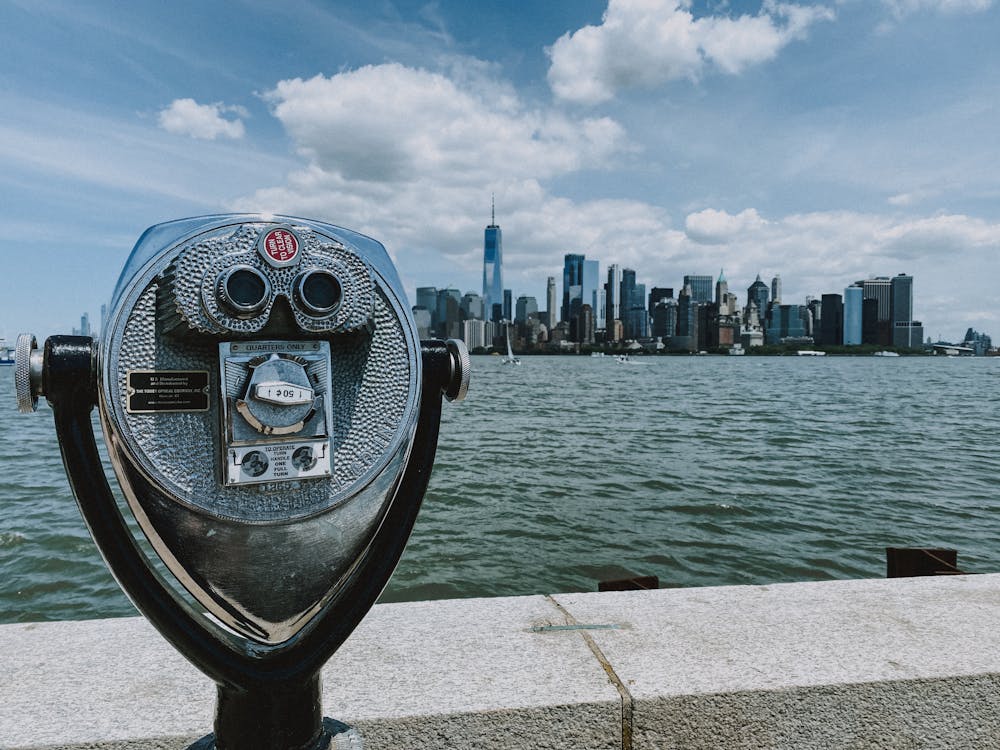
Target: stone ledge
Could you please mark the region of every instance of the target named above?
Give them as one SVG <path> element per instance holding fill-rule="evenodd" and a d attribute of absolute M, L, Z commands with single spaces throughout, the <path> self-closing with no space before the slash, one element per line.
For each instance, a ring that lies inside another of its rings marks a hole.
<path fill-rule="evenodd" d="M 368 748 L 622 748 L 825 748 L 834 747 L 953 748 L 1000 747 L 1000 575 L 874 580 L 441 601 L 378 605 L 323 671 L 324 713 L 357 727 Z M 180 750 L 211 729 L 215 687 L 162 640 L 141 617 L 115 620 L 0 625 L 0 748 Z"/>

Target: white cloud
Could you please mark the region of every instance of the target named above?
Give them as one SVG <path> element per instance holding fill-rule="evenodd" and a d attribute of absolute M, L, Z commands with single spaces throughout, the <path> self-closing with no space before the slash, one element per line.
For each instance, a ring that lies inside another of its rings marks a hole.
<path fill-rule="evenodd" d="M 411 182 L 432 177 L 477 184 L 524 173 L 529 164 L 532 176 L 544 178 L 588 167 L 600 167 L 625 146 L 624 130 L 609 117 L 572 120 L 553 112 L 525 109 L 509 86 L 479 78 L 463 86 L 443 75 L 394 64 L 364 67 L 333 76 L 281 81 L 268 96 L 277 115 L 302 152 L 318 170 L 350 180 L 381 183 Z"/>
<path fill-rule="evenodd" d="M 736 17 L 713 15 L 697 18 L 690 12 L 690 0 L 610 0 L 600 26 L 587 26 L 559 38 L 548 51 L 551 61 L 547 80 L 558 98 L 592 105 L 611 99 L 621 89 L 636 87 L 654 87 L 671 80 L 697 77 L 709 64 L 728 74 L 738 74 L 747 67 L 772 59 L 791 41 L 804 38 L 810 26 L 820 21 L 834 19 L 833 11 L 823 6 L 803 6 L 766 0 L 757 16 L 743 15 Z"/>
<path fill-rule="evenodd" d="M 883 2 L 898 19 L 908 15 L 919 12 L 964 13 L 986 11 L 993 6 L 995 0 L 883 0 Z"/>
<path fill-rule="evenodd" d="M 891 205 L 898 207 L 907 207 L 919 201 L 921 196 L 917 193 L 914 192 L 902 193 L 891 196 L 886 201 Z"/>
<path fill-rule="evenodd" d="M 685 232 L 689 238 L 700 244 L 718 244 L 730 241 L 735 238 L 757 229 L 765 224 L 756 210 L 751 208 L 744 210 L 734 216 L 726 212 L 713 209 L 706 209 L 699 212 L 689 214 L 685 221 Z"/>
<path fill-rule="evenodd" d="M 481 278 L 483 228 L 489 220 L 490 192 L 496 192 L 497 219 L 504 231 L 505 281 L 514 292 L 542 296 L 547 275 L 559 276 L 564 252 L 581 252 L 605 265 L 614 262 L 637 270 L 642 283 L 677 287 L 683 274 L 714 273 L 724 267 L 732 288 L 741 294 L 759 271 L 765 278 L 780 272 L 790 302 L 834 291 L 870 274 L 912 273 L 916 280 L 918 313 L 936 332 L 968 327 L 954 300 L 992 293 L 985 279 L 995 277 L 1000 225 L 960 214 L 932 216 L 839 212 L 765 216 L 752 206 L 732 213 L 709 206 L 687 215 L 679 229 L 661 207 L 638 200 L 574 199 L 554 193 L 548 183 L 579 170 L 608 166 L 629 147 L 619 126 L 608 119 L 576 120 L 550 111 L 530 109 L 501 81 L 459 79 L 396 65 L 382 65 L 314 79 L 283 81 L 268 95 L 275 114 L 285 126 L 305 163 L 283 181 L 232 203 L 231 209 L 311 215 L 368 234 L 386 243 L 410 292 L 416 285 L 454 285 L 464 290 L 478 290 Z M 941 263 L 948 263 L 949 275 L 941 276 Z"/>
<path fill-rule="evenodd" d="M 403 278 L 428 275 L 439 285 L 481 275 L 482 231 L 489 218 L 490 193 L 495 191 L 498 220 L 519 239 L 504 249 L 510 268 L 548 268 L 558 248 L 613 244 L 620 227 L 628 226 L 628 237 L 657 222 L 658 209 L 637 202 L 593 202 L 584 207 L 550 195 L 539 181 L 609 165 L 630 149 L 620 125 L 608 118 L 570 118 L 555 111 L 526 107 L 508 84 L 490 77 L 491 69 L 473 62 L 452 76 L 391 64 L 366 67 L 328 77 L 282 81 L 267 96 L 274 113 L 283 124 L 306 164 L 287 176 L 286 183 L 259 190 L 231 205 L 235 210 L 263 210 L 321 217 L 380 239 L 396 256 Z"/>
<path fill-rule="evenodd" d="M 286 183 L 257 191 L 232 205 L 238 210 L 261 210 L 317 216 L 375 236 L 395 252 L 403 278 L 420 274 L 433 278 L 420 283 L 462 283 L 481 274 L 482 231 L 489 218 L 490 193 L 496 193 L 497 218 L 513 241 L 504 246 L 512 283 L 521 288 L 532 274 L 545 278 L 561 260 L 561 253 L 581 249 L 595 255 L 611 252 L 638 259 L 633 243 L 659 247 L 671 231 L 661 209 L 638 201 L 598 200 L 579 203 L 550 194 L 541 181 L 614 164 L 630 147 L 619 124 L 608 118 L 572 118 L 553 110 L 526 107 L 508 84 L 490 78 L 486 67 L 466 66 L 461 76 L 449 76 L 393 64 L 366 67 L 328 77 L 282 81 L 267 95 L 275 115 L 284 125 L 306 165 L 287 176 Z M 523 282 L 515 282 L 518 268 Z"/>
<path fill-rule="evenodd" d="M 670 262 L 674 282 L 684 273 L 702 273 L 724 266 L 731 289 L 741 295 L 758 272 L 766 279 L 781 274 L 786 302 L 803 303 L 807 294 L 816 297 L 824 293 L 842 293 L 844 287 L 859 279 L 877 275 L 889 276 L 904 272 L 915 276 L 915 313 L 933 335 L 960 336 L 972 320 L 959 301 L 994 297 L 992 280 L 998 272 L 996 257 L 1000 246 L 1000 224 L 965 215 L 953 214 L 925 217 L 839 211 L 815 212 L 763 219 L 751 208 L 734 215 L 709 209 L 687 216 L 688 237 L 692 225 L 714 231 L 711 246 L 698 236 Z M 994 310 L 989 321 L 975 323 L 996 331 L 1000 317 Z M 740 216 L 755 219 L 744 229 Z"/>
<path fill-rule="evenodd" d="M 185 135 L 198 139 L 213 140 L 220 136 L 233 139 L 241 139 L 245 133 L 244 125 L 240 117 L 247 117 L 247 111 L 241 107 L 224 105 L 219 103 L 201 105 L 189 98 L 175 100 L 166 108 L 159 113 L 159 125 L 172 134 Z M 225 119 L 223 113 L 232 113 L 237 115 L 236 119 Z"/>
<path fill-rule="evenodd" d="M 888 251 L 903 259 L 930 256 L 945 262 L 949 256 L 979 249 L 1000 249 L 1000 232 L 997 224 L 991 224 L 980 219 L 958 214 L 900 220 L 882 228 L 875 235 L 876 241 Z"/>

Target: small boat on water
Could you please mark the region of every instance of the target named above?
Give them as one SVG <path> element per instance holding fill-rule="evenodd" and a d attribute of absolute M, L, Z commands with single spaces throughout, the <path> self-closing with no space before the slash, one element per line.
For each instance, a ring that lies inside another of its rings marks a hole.
<path fill-rule="evenodd" d="M 873 353 L 873 356 L 882 357 L 900 357 L 899 353 L 895 352 L 885 351 L 878 351 Z"/>
<path fill-rule="evenodd" d="M 520 365 L 521 363 L 520 359 L 514 356 L 511 345 L 509 331 L 509 323 L 506 329 L 506 337 L 507 355 L 501 360 L 501 364 L 507 364 Z"/>
<path fill-rule="evenodd" d="M 614 358 L 614 362 L 636 366 L 648 366 L 653 364 L 649 361 L 642 361 L 647 358 L 643 357 L 635 358 L 631 357 L 630 353 L 626 352 L 618 355 Z"/>
<path fill-rule="evenodd" d="M 0 366 L 9 366 L 14 365 L 15 361 L 13 347 L 7 344 L 6 340 L 0 337 Z"/>
<path fill-rule="evenodd" d="M 826 351 L 808 350 L 798 350 L 797 353 L 798 356 L 826 356 Z"/>

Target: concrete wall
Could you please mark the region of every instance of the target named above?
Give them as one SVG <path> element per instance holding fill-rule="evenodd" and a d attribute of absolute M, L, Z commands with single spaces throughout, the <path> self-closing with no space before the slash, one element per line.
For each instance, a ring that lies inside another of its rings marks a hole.
<path fill-rule="evenodd" d="M 913 579 L 875 580 L 425 602 L 377 606 L 324 671 L 324 712 L 359 729 L 369 750 L 383 748 L 951 748 L 1000 747 L 1000 574 Z M 140 618 L 113 620 L 0 626 L 0 748 L 183 748 L 211 729 L 215 687 L 177 654 Z"/>

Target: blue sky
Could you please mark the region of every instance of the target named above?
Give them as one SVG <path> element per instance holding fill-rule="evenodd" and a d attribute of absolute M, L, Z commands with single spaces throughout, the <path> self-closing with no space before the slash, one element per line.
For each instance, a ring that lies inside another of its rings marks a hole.
<path fill-rule="evenodd" d="M 493 192 L 504 237 L 506 287 L 544 299 L 545 277 L 560 273 L 564 252 L 634 267 L 646 285 L 678 286 L 684 274 L 725 274 L 741 298 L 756 275 L 783 277 L 784 301 L 801 302 L 872 275 L 914 274 L 916 315 L 934 338 L 959 339 L 969 325 L 1000 339 L 996 284 L 1000 272 L 1000 17 L 995 0 L 827 0 L 823 2 L 645 0 L 512 2 L 268 2 L 78 3 L 8 0 L 0 8 L 0 211 L 6 236 L 0 280 L 0 330 L 10 338 L 23 329 L 43 335 L 69 331 L 84 310 L 96 318 L 132 245 L 147 226 L 174 218 L 225 211 L 264 210 L 319 218 L 369 234 L 387 245 L 409 290 L 429 284 L 481 291 L 482 240 Z"/>

